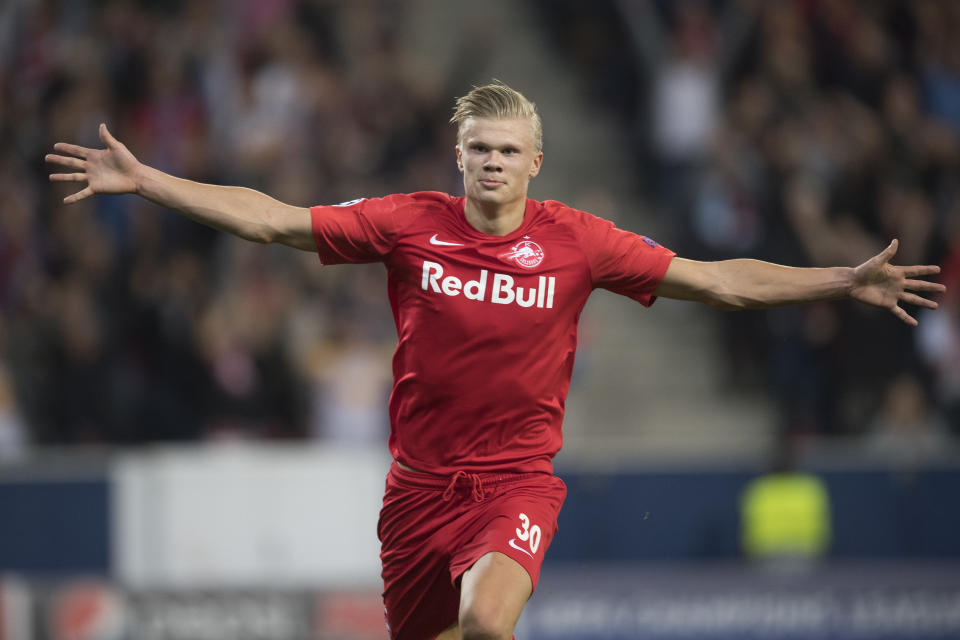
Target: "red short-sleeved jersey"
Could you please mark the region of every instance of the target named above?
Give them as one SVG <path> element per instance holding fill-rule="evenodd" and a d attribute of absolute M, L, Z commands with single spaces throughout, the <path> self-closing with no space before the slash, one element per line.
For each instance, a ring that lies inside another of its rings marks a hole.
<path fill-rule="evenodd" d="M 612 223 L 558 203 L 528 200 L 522 226 L 507 236 L 487 236 L 467 224 L 463 199 L 436 192 L 422 192 L 311 208 L 312 225 L 322 264 L 384 261 L 388 275 L 388 293 L 398 333 L 398 344 L 393 361 L 394 384 L 389 404 L 391 427 L 389 451 L 403 465 L 439 474 L 489 471 L 552 472 L 552 459 L 562 444 L 561 423 L 574 360 L 579 316 L 591 291 L 599 286 L 649 305 L 674 253 L 643 236 L 617 229 Z"/>

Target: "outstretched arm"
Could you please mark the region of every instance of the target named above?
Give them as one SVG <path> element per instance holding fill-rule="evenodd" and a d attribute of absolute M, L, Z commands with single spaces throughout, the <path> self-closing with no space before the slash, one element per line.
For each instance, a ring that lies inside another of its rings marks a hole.
<path fill-rule="evenodd" d="M 47 154 L 46 161 L 79 171 L 74 173 L 53 173 L 49 180 L 56 182 L 85 182 L 87 187 L 63 199 L 69 205 L 95 194 L 117 194 L 134 193 L 162 206 L 174 209 L 202 224 L 257 242 L 277 242 L 308 251 L 315 250 L 309 209 L 284 204 L 262 193 L 247 188 L 204 184 L 178 178 L 140 163 L 128 149 L 111 135 L 105 125 L 101 123 L 98 134 L 106 149 L 92 149 L 65 143 L 55 143 L 54 150 L 65 155 Z"/>
<path fill-rule="evenodd" d="M 894 239 L 886 249 L 858 267 L 806 268 L 787 267 L 757 260 L 740 259 L 714 262 L 703 262 L 674 258 L 655 294 L 663 297 L 702 302 L 721 309 L 754 309 L 831 299 L 850 298 L 889 310 L 906 323 L 915 326 L 918 322 L 898 305 L 902 302 L 928 308 L 937 308 L 937 303 L 910 291 L 929 294 L 946 291 L 943 285 L 913 278 L 938 274 L 939 266 L 896 266 L 889 263 L 897 251 L 898 241 Z"/>

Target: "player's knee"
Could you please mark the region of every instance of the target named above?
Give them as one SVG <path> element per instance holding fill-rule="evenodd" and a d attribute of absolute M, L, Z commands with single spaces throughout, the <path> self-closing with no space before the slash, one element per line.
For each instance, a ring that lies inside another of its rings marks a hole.
<path fill-rule="evenodd" d="M 476 603 L 460 613 L 460 628 L 462 640 L 508 640 L 512 638 L 514 621 L 509 617 L 504 609 L 495 603 L 483 604 Z"/>

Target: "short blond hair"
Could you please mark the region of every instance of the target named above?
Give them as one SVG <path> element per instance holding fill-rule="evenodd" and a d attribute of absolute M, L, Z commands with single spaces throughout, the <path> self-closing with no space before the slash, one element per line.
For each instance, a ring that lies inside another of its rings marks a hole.
<path fill-rule="evenodd" d="M 454 114 L 449 121 L 458 125 L 457 140 L 461 140 L 466 121 L 470 118 L 511 119 L 529 119 L 531 123 L 534 143 L 537 152 L 542 151 L 542 123 L 535 104 L 519 92 L 496 79 L 493 83 L 473 88 L 468 94 L 458 98 L 455 103 Z"/>

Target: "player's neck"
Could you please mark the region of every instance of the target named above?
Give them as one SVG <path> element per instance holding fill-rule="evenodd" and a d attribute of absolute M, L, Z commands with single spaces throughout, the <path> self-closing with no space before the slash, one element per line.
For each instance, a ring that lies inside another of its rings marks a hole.
<path fill-rule="evenodd" d="M 483 203 L 467 198 L 465 202 L 464 211 L 467 222 L 476 230 L 488 235 L 499 236 L 504 236 L 508 235 L 520 227 L 523 223 L 526 206 L 526 197 L 513 202 L 500 204 L 494 203 Z"/>

